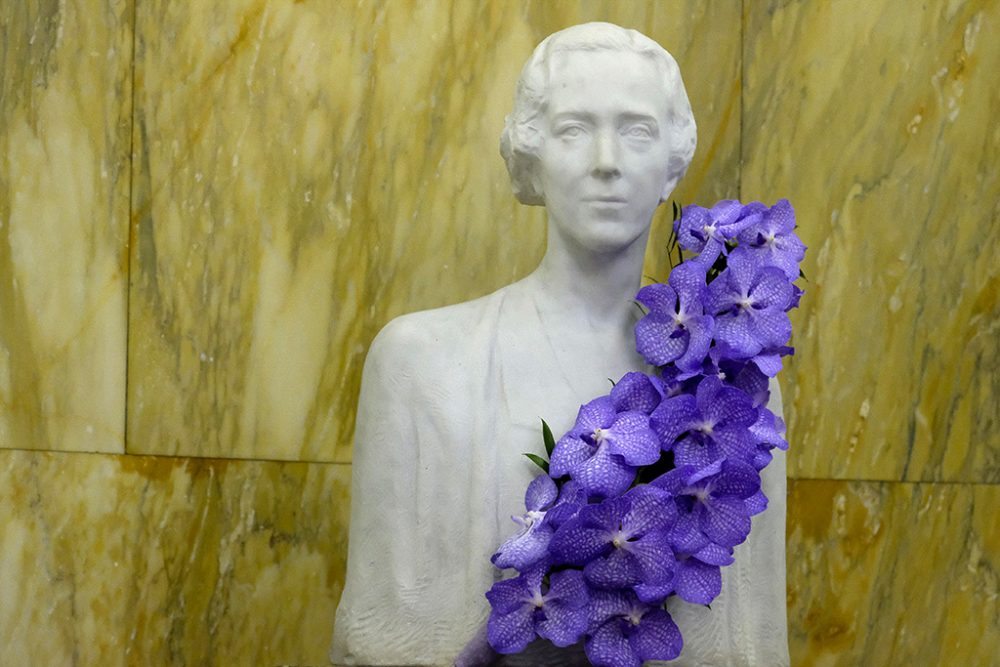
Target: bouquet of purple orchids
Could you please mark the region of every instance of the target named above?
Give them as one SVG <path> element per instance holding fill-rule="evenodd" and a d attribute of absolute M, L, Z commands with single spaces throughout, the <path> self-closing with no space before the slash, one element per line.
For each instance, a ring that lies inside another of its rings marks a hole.
<path fill-rule="evenodd" d="M 691 603 L 709 605 L 721 591 L 721 567 L 733 563 L 733 548 L 749 536 L 752 516 L 768 507 L 759 473 L 770 463 L 772 448 L 787 449 L 782 421 L 767 408 L 769 378 L 779 373 L 792 330 L 787 311 L 797 306 L 802 292 L 795 284 L 805 247 L 795 233 L 794 211 L 786 199 L 772 206 L 726 200 L 709 209 L 689 205 L 675 221 L 673 242 L 691 255 L 673 268 L 667 283 L 644 286 L 635 297 L 645 312 L 635 329 L 637 351 L 656 369 L 655 374 L 627 373 L 608 394 L 581 406 L 574 427 L 556 442 L 543 421 L 543 436 L 550 461 L 528 454 L 545 472 L 530 482 L 525 495 L 526 514 L 513 518 L 521 527 L 491 558 L 496 568 L 516 568 L 518 575 L 497 582 L 486 595 L 492 608 L 487 628 L 489 642 L 499 653 L 518 653 L 538 636 L 564 648 L 584 639 L 587 658 L 596 666 L 637 667 L 645 660 L 670 660 L 681 654 L 682 635 L 663 605 L 673 595 Z"/>

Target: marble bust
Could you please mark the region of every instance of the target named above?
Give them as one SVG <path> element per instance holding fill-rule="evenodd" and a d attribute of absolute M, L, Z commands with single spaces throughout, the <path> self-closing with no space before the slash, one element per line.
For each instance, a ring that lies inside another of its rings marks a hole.
<path fill-rule="evenodd" d="M 525 65 L 500 144 L 517 199 L 547 208 L 547 248 L 540 264 L 529 276 L 475 301 L 399 317 L 379 332 L 366 359 L 357 418 L 347 579 L 336 617 L 331 659 L 337 665 L 588 665 L 581 651 L 534 644 L 520 656 L 498 656 L 488 647 L 483 630 L 489 609 L 484 593 L 500 575 L 488 558 L 514 527 L 509 516 L 523 511 L 524 489 L 537 471 L 521 452 L 540 451 L 539 418 L 547 419 L 557 437 L 571 426 L 580 405 L 609 391 L 608 379 L 647 367 L 635 351 L 633 328 L 638 314 L 631 302 L 638 288 L 653 211 L 668 198 L 693 158 L 697 129 L 676 61 L 661 46 L 637 32 L 605 23 L 589 23 L 557 32 L 541 42 Z M 685 636 L 685 650 L 674 665 L 787 664 L 784 571 L 785 463 L 780 454 L 762 476 L 772 507 L 756 517 L 750 539 L 736 550 L 737 562 L 723 574 L 723 591 L 710 610 L 682 603 L 670 610 Z M 772 409 L 780 415 L 780 395 L 772 382 Z"/>

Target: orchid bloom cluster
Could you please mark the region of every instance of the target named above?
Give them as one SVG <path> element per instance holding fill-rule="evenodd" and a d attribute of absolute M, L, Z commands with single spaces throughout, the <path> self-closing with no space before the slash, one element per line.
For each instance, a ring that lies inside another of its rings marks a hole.
<path fill-rule="evenodd" d="M 725 200 L 708 209 L 689 205 L 673 226 L 678 245 L 690 255 L 672 270 L 667 283 L 644 286 L 636 296 L 645 313 L 635 328 L 637 350 L 656 371 L 627 373 L 608 393 L 581 406 L 574 426 L 556 442 L 544 426 L 549 461 L 530 455 L 545 471 L 526 488 L 524 516 L 513 517 L 521 529 L 491 557 L 496 568 L 517 570 L 517 575 L 498 581 L 486 595 L 493 608 L 487 626 L 489 643 L 500 653 L 520 653 L 538 636 L 564 648 L 583 640 L 588 658 L 596 666 L 639 667 L 644 660 L 672 660 L 681 653 L 682 635 L 664 605 L 674 595 L 689 603 L 709 605 L 721 592 L 721 568 L 734 562 L 734 547 L 748 539 L 752 516 L 765 510 L 768 501 L 761 489 L 760 471 L 771 461 L 773 448 L 787 449 L 782 420 L 768 409 L 768 379 L 778 373 L 792 331 L 787 311 L 797 306 L 802 292 L 795 284 L 805 247 L 795 234 L 794 212 L 786 199 L 772 206 Z"/>

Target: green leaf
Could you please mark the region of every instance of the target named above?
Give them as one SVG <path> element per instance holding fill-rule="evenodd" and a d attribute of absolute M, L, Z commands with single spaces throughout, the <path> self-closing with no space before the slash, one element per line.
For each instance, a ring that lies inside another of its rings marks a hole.
<path fill-rule="evenodd" d="M 675 200 L 672 200 L 673 219 L 674 221 L 678 220 L 681 216 L 681 209 Z"/>
<path fill-rule="evenodd" d="M 727 267 L 727 262 L 725 254 L 720 254 L 712 266 L 707 273 L 705 282 L 710 283 L 716 279 Z"/>
<path fill-rule="evenodd" d="M 544 419 L 542 419 L 542 425 L 543 439 L 546 452 L 550 459 L 555 446 L 555 441 L 551 429 Z"/>
<path fill-rule="evenodd" d="M 800 268 L 799 272 L 799 276 L 808 282 L 808 278 L 807 278 L 804 273 Z"/>
<path fill-rule="evenodd" d="M 549 470 L 549 463 L 545 460 L 539 456 L 531 453 L 524 453 L 524 455 L 530 459 L 534 463 L 540 467 L 547 474 Z"/>

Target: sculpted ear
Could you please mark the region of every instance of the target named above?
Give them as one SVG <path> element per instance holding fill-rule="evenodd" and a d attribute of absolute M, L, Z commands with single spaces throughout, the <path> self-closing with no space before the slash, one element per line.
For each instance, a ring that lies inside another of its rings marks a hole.
<path fill-rule="evenodd" d="M 532 199 L 534 205 L 543 206 L 545 205 L 544 193 L 538 168 L 536 163 L 530 170 L 530 181 L 532 189 Z"/>
<path fill-rule="evenodd" d="M 528 155 L 521 155 L 522 159 L 518 163 L 516 177 L 512 175 L 512 179 L 516 182 L 515 190 L 518 201 L 522 204 L 532 206 L 545 206 L 544 193 L 536 158 Z"/>

